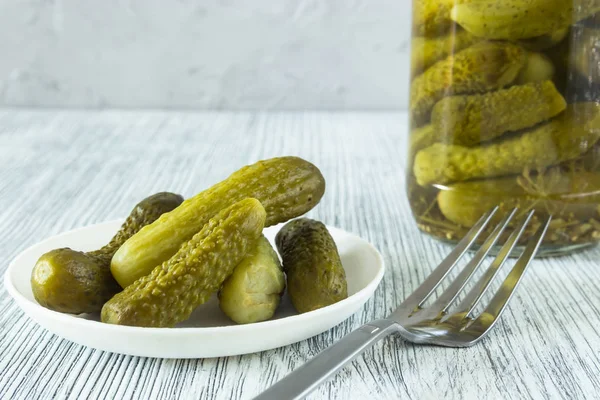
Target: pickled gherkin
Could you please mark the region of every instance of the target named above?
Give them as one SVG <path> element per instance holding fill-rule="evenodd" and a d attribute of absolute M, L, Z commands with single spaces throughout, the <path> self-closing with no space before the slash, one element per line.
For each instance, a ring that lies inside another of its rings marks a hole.
<path fill-rule="evenodd" d="M 348 297 L 346 277 L 335 242 L 325 226 L 320 222 L 303 218 L 288 222 L 276 236 L 276 244 L 282 258 L 284 270 L 287 276 L 288 293 L 296 310 L 300 313 L 312 311 L 335 303 Z"/>
<path fill-rule="evenodd" d="M 120 287 L 111 275 L 108 263 L 103 263 L 83 252 L 65 248 L 51 250 L 41 256 L 36 263 L 31 278 L 31 286 L 34 297 L 38 303 L 44 307 L 55 311 L 72 314 L 91 313 L 99 311 L 107 300 L 120 291 Z"/>
<path fill-rule="evenodd" d="M 519 74 L 515 82 L 517 84 L 523 84 L 541 82 L 554 79 L 556 69 L 551 60 L 546 56 L 540 53 L 533 52 L 529 52 L 527 56 L 527 62 Z"/>
<path fill-rule="evenodd" d="M 526 51 L 519 46 L 506 42 L 480 42 L 435 64 L 412 82 L 411 89 L 411 123 L 413 128 L 420 127 L 429 121 L 431 111 L 435 104 L 445 96 L 452 95 L 481 93 L 502 88 L 514 82 L 526 61 Z"/>
<path fill-rule="evenodd" d="M 412 40 L 411 49 L 411 76 L 414 77 L 420 74 L 436 62 L 446 58 L 450 55 L 466 48 L 482 40 L 465 31 L 460 29 L 458 31 L 437 37 L 416 37 Z"/>
<path fill-rule="evenodd" d="M 219 304 L 222 311 L 230 318 L 237 323 L 242 324 L 264 321 L 270 319 L 274 314 L 278 306 L 285 287 L 285 277 L 277 254 L 267 239 L 263 235 L 258 243 L 246 256 L 224 283 L 219 293 Z"/>
<path fill-rule="evenodd" d="M 550 80 L 540 83 L 533 83 L 479 95 L 446 97 L 436 104 L 432 113 L 432 124 L 437 134 L 444 138 L 450 139 L 452 143 L 464 146 L 474 146 L 498 137 L 507 132 L 528 128 L 552 118 L 566 109 L 566 102 Z"/>
<path fill-rule="evenodd" d="M 111 271 L 121 286 L 126 287 L 137 279 L 148 274 L 158 265 L 167 260 L 176 253 L 180 246 L 200 230 L 208 220 L 222 209 L 245 198 L 256 198 L 263 204 L 267 213 L 266 225 L 270 226 L 304 214 L 311 209 L 320 201 L 325 189 L 325 180 L 316 166 L 297 157 L 281 157 L 258 162 L 242 168 L 223 181 L 187 200 L 174 211 L 166 214 L 154 223 L 146 227 L 131 238 L 118 250 L 112 260 Z"/>
<path fill-rule="evenodd" d="M 442 240 L 458 243 L 484 212 L 499 205 L 498 221 L 514 207 L 519 208 L 517 221 L 533 208 L 536 212 L 518 244 L 526 244 L 546 217 L 553 216 L 540 250 L 543 255 L 563 254 L 600 242 L 600 115 L 600 0 L 415 0 L 411 61 L 410 124 L 409 150 L 406 191 L 413 215 L 419 230 Z"/>
<path fill-rule="evenodd" d="M 187 242 L 182 245 L 175 255 L 155 268 L 149 275 L 143 276 L 107 302 L 102 309 L 101 316 L 102 322 L 114 324 L 147 327 L 170 327 L 187 319 L 195 308 L 209 299 L 212 294 L 216 293 L 226 279 L 230 276 L 234 269 L 257 244 L 266 220 L 266 211 L 257 199 L 245 199 L 228 207 L 220 212 Z"/>
<path fill-rule="evenodd" d="M 593 147 L 600 138 L 600 103 L 577 103 L 568 107 L 566 111 L 553 120 L 538 127 L 498 142 L 471 148 L 462 146 L 437 143 L 417 153 L 414 163 L 414 174 L 418 185 L 443 184 L 472 179 L 517 174 L 526 169 L 538 170 L 577 158 Z"/>
<path fill-rule="evenodd" d="M 456 5 L 451 9 L 451 18 L 463 28 L 476 36 L 488 39 L 496 39 L 515 40 L 532 38 L 563 30 L 569 26 L 572 22 L 582 20 L 600 11 L 600 0 L 584 0 L 580 2 L 568 0 L 480 0 Z"/>
<path fill-rule="evenodd" d="M 121 289 L 110 272 L 110 261 L 114 254 L 123 243 L 143 227 L 153 222 L 163 214 L 174 209 L 184 201 L 182 197 L 172 193 L 158 193 L 145 199 L 136 205 L 119 230 L 107 245 L 98 250 L 87 253 L 66 248 L 56 249 L 42 255 L 34 267 L 31 278 L 31 285 L 33 294 L 38 303 L 47 308 L 61 312 L 75 314 L 98 312 L 102 308 L 103 304 Z"/>
<path fill-rule="evenodd" d="M 454 23 L 450 17 L 450 13 L 454 5 L 463 3 L 468 0 L 415 0 L 413 3 L 413 30 L 416 35 L 421 36 L 437 36 L 442 35 L 448 31 Z"/>
<path fill-rule="evenodd" d="M 581 172 L 574 174 L 563 171 L 557 168 L 536 176 L 526 177 L 506 177 L 482 181 L 462 182 L 450 185 L 447 190 L 440 192 L 437 197 L 440 210 L 447 219 L 464 227 L 472 227 L 482 215 L 496 206 L 500 208 L 498 215 L 504 215 L 514 208 L 518 208 L 523 213 L 535 208 L 539 216 L 552 214 L 555 219 L 573 219 L 586 222 L 591 219 L 600 217 L 597 209 L 600 202 L 600 172 Z M 542 187 L 539 183 L 546 183 Z M 595 194 L 589 197 L 588 193 Z"/>

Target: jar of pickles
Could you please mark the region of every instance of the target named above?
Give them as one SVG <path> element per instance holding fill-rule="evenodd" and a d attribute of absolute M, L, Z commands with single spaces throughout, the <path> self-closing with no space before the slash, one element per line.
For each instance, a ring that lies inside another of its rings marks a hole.
<path fill-rule="evenodd" d="M 414 0 L 410 98 L 410 148 L 407 187 L 412 211 L 420 229 L 442 240 L 458 241 L 487 210 L 500 206 L 500 216 L 516 208 L 521 216 L 536 209 L 534 220 L 524 238 L 533 233 L 548 215 L 554 217 L 541 250 L 547 254 L 562 253 L 600 242 L 600 0 Z"/>

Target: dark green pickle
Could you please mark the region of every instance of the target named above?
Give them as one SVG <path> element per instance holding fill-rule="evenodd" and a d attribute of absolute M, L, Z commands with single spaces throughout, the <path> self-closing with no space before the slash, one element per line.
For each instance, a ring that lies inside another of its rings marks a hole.
<path fill-rule="evenodd" d="M 348 297 L 346 276 L 340 258 L 336 244 L 324 224 L 304 217 L 290 222 L 284 226 L 276 236 L 276 244 L 283 261 L 283 267 L 287 277 L 288 292 L 294 306 L 299 313 L 309 312 L 335 303 Z"/>
<path fill-rule="evenodd" d="M 33 294 L 38 303 L 47 308 L 61 312 L 74 314 L 99 312 L 105 302 L 121 290 L 110 271 L 110 263 L 114 254 L 123 243 L 145 226 L 153 222 L 163 214 L 174 209 L 184 201 L 180 195 L 164 192 L 150 196 L 136 205 L 120 229 L 107 245 L 98 250 L 90 252 L 82 252 L 67 248 L 55 249 L 41 256 L 37 262 L 32 272 L 31 282 Z"/>
<path fill-rule="evenodd" d="M 152 270 L 150 274 L 142 277 L 109 300 L 102 309 L 101 316 L 102 322 L 114 324 L 145 327 L 170 327 L 189 318 L 193 310 L 216 293 L 235 268 L 257 244 L 262 232 L 266 218 L 266 211 L 258 200 L 249 198 L 241 201 L 221 211 L 187 242 L 182 245 L 175 255 Z"/>

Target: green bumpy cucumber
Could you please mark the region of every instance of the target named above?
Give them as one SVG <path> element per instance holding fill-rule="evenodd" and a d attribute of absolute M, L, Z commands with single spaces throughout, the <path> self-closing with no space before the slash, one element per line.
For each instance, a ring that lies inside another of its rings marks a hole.
<path fill-rule="evenodd" d="M 450 16 L 452 8 L 457 4 L 461 4 L 468 0 L 415 0 L 413 3 L 413 33 L 417 36 L 435 37 L 446 34 L 452 27 L 454 23 Z"/>
<path fill-rule="evenodd" d="M 564 218 L 568 220 L 573 218 L 585 221 L 598 217 L 597 207 L 600 202 L 600 174 L 596 172 L 581 171 L 576 173 L 566 173 L 557 168 L 533 178 L 535 182 L 542 181 L 551 182 L 550 193 L 536 193 L 530 189 L 526 189 L 526 181 L 521 177 L 508 177 L 477 181 L 456 183 L 448 186 L 447 190 L 440 191 L 437 197 L 439 207 L 443 215 L 450 221 L 465 227 L 472 227 L 483 214 L 497 206 L 501 209 L 498 215 L 505 215 L 513 209 L 526 210 L 535 209 L 539 217 L 551 213 L 554 219 Z"/>
<path fill-rule="evenodd" d="M 345 274 L 336 245 L 325 225 L 318 221 L 302 218 L 290 222 L 284 226 L 276 236 L 276 244 L 283 261 L 283 267 L 287 277 L 288 293 L 295 308 L 300 313 L 309 312 L 330 305 L 347 298 L 347 283 Z"/>
<path fill-rule="evenodd" d="M 261 161 L 242 168 L 223 181 L 187 200 L 179 207 L 143 229 L 127 241 L 116 253 L 112 260 L 111 271 L 121 286 L 125 288 L 139 278 L 150 273 L 156 266 L 169 259 L 179 248 L 185 242 L 201 229 L 207 221 L 221 210 L 238 201 L 248 198 L 256 198 L 262 203 L 267 212 L 266 226 L 270 226 L 304 214 L 314 207 L 320 201 L 325 189 L 325 180 L 317 167 L 305 160 L 295 157 L 282 157 Z"/>
<path fill-rule="evenodd" d="M 145 327 L 170 327 L 187 319 L 195 308 L 209 299 L 212 294 L 216 293 L 226 279 L 230 276 L 234 269 L 255 246 L 261 235 L 266 218 L 266 211 L 258 200 L 249 198 L 236 203 L 221 211 L 187 242 L 182 245 L 175 255 L 155 268 L 150 274 L 142 277 L 106 302 L 101 313 L 102 322 L 114 324 Z"/>
<path fill-rule="evenodd" d="M 35 298 L 41 305 L 52 310 L 67 313 L 76 314 L 97 312 L 101 310 L 103 304 L 121 289 L 110 272 L 110 261 L 114 254 L 121 245 L 143 227 L 157 220 L 161 215 L 174 209 L 183 202 L 183 198 L 177 194 L 169 193 L 158 193 L 145 199 L 136 205 L 120 229 L 107 245 L 98 250 L 86 253 L 66 248 L 53 250 L 41 256 L 37 262 L 32 272 L 31 281 L 32 290 Z"/>
<path fill-rule="evenodd" d="M 254 323 L 271 319 L 280 303 L 281 297 L 285 289 L 285 277 L 277 254 L 267 239 L 263 235 L 255 247 L 234 270 L 230 277 L 225 281 L 219 293 L 219 302 L 221 310 L 231 319 L 238 324 Z"/>
<path fill-rule="evenodd" d="M 432 125 L 443 143 L 451 143 L 464 146 L 473 146 L 496 138 L 507 132 L 518 131 L 548 120 L 566 109 L 566 102 L 550 80 L 540 83 L 533 83 L 479 95 L 447 97 L 438 102 L 432 112 Z"/>
<path fill-rule="evenodd" d="M 514 82 L 526 62 L 526 51 L 519 46 L 506 42 L 485 42 L 477 43 L 433 65 L 421 75 L 414 79 L 411 85 L 410 101 L 411 119 L 412 128 L 418 128 L 429 122 L 431 111 L 435 104 L 445 96 L 452 95 L 484 93 L 493 90 L 500 89 Z"/>
<path fill-rule="evenodd" d="M 563 30 L 573 23 L 588 17 L 600 11 L 600 0 L 584 0 L 579 2 L 566 0 L 479 0 L 455 5 L 451 11 L 451 18 L 462 27 L 474 35 L 487 39 L 496 39 L 515 40 L 532 38 Z"/>
<path fill-rule="evenodd" d="M 485 178 L 522 173 L 525 169 L 540 170 L 567 161 L 575 159 L 593 147 L 600 138 L 600 104 L 593 102 L 570 104 L 564 112 L 546 124 L 536 127 L 519 135 L 512 136 L 501 141 L 471 148 L 462 146 L 437 143 L 418 152 L 414 162 L 413 171 L 418 184 L 422 186 L 433 184 L 443 184 L 480 178 Z"/>
<path fill-rule="evenodd" d="M 411 78 L 419 75 L 431 66 L 437 62 L 472 45 L 482 40 L 459 28 L 458 31 L 449 33 L 439 37 L 417 37 L 413 38 L 411 46 Z"/>

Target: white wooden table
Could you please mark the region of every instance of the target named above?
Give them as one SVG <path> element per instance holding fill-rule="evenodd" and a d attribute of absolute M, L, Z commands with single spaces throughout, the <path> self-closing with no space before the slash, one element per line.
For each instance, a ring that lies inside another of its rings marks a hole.
<path fill-rule="evenodd" d="M 28 246 L 59 232 L 126 215 L 134 203 L 151 193 L 167 189 L 189 197 L 243 165 L 262 158 L 283 155 L 300 155 L 320 166 L 329 184 L 326 196 L 311 216 L 366 237 L 382 251 L 388 268 L 383 282 L 364 310 L 330 331 L 298 344 L 262 353 L 219 359 L 191 360 L 146 359 L 97 351 L 61 339 L 37 326 L 16 307 L 4 288 L 0 288 L 0 399 L 67 398 L 132 398 L 249 399 L 352 330 L 371 319 L 384 317 L 411 292 L 450 248 L 418 232 L 412 220 L 404 192 L 406 116 L 401 114 L 369 113 L 199 113 L 12 111 L 0 111 L 0 269 L 3 273 L 11 259 Z M 433 399 L 600 398 L 600 250 L 594 249 L 576 255 L 534 262 L 514 301 L 490 336 L 474 348 L 460 349 L 414 346 L 393 338 L 377 345 L 313 394 L 311 399 Z"/>

